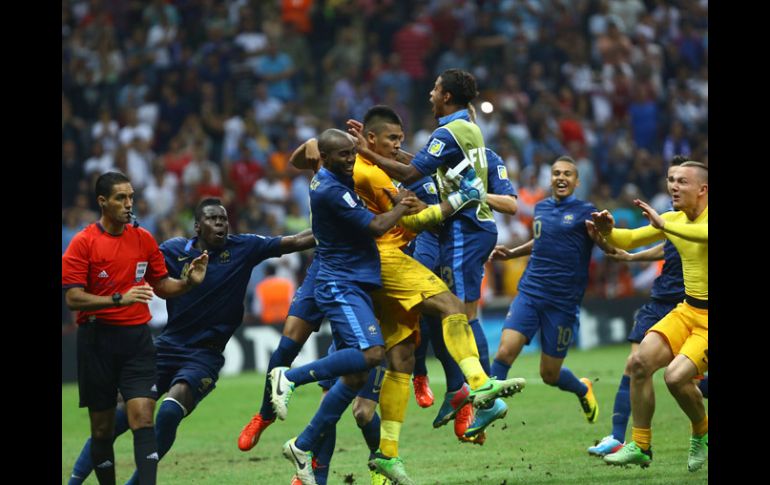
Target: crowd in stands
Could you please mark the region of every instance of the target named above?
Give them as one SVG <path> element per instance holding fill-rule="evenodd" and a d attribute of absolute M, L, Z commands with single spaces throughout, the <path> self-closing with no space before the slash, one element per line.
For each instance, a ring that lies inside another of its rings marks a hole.
<path fill-rule="evenodd" d="M 367 108 L 378 103 L 390 105 L 404 118 L 406 150 L 419 151 L 435 127 L 427 96 L 438 74 L 451 66 L 465 69 L 475 74 L 481 95 L 475 102 L 478 120 L 487 145 L 501 155 L 519 195 L 518 215 L 497 217 L 500 244 L 512 245 L 531 239 L 532 206 L 549 193 L 550 162 L 564 153 L 577 159 L 581 183 L 575 195 L 612 211 L 621 228 L 647 224 L 631 201 L 639 197 L 662 212 L 669 206 L 664 177 L 673 154 L 689 154 L 691 158 L 708 164 L 708 0 L 152 0 L 144 2 L 113 0 L 62 0 L 62 252 L 77 231 L 99 218 L 93 188 L 95 177 L 113 169 L 128 174 L 137 193 L 134 211 L 140 223 L 159 240 L 192 235 L 194 206 L 202 197 L 219 196 L 228 210 L 232 231 L 269 235 L 292 234 L 309 227 L 308 183 L 311 175 L 288 165 L 289 154 L 303 141 L 330 127 L 342 128 L 347 118 L 361 119 Z M 597 249 L 593 261 L 588 294 L 612 299 L 648 289 L 657 267 L 608 262 Z M 488 295 L 512 296 L 525 260 L 491 267 Z M 269 271 L 298 287 L 313 253 L 285 256 Z M 265 267 L 255 268 L 252 288 L 265 276 Z M 249 312 L 259 311 L 259 302 L 249 301 Z M 483 101 L 490 102 L 491 113 L 478 108 Z"/>

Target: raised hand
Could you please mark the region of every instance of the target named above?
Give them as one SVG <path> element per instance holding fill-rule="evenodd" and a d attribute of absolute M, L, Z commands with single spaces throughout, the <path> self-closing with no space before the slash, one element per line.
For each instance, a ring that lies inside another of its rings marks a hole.
<path fill-rule="evenodd" d="M 651 225 L 657 229 L 663 230 L 665 224 L 665 220 L 647 203 L 639 199 L 635 199 L 634 204 L 641 209 L 644 216 L 649 220 Z"/>
<path fill-rule="evenodd" d="M 364 127 L 362 123 L 358 121 L 353 119 L 349 119 L 346 123 L 348 127 L 348 133 L 354 137 L 357 145 L 359 149 L 367 147 L 367 143 L 365 138 L 363 132 Z"/>
<path fill-rule="evenodd" d="M 591 214 L 592 220 L 596 228 L 601 234 L 605 236 L 609 234 L 614 227 L 615 222 L 613 216 L 608 210 L 604 210 L 600 212 L 592 212 Z"/>
<path fill-rule="evenodd" d="M 188 284 L 196 286 L 204 280 L 206 273 L 209 257 L 207 251 L 204 250 L 203 254 L 200 255 L 191 262 L 188 270 L 186 276 Z"/>

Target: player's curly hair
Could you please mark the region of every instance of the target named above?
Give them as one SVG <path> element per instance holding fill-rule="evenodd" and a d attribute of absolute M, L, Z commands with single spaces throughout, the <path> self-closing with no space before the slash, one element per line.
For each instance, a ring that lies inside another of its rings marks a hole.
<path fill-rule="evenodd" d="M 440 73 L 441 85 L 444 92 L 448 92 L 452 95 L 451 104 L 457 105 L 465 107 L 471 101 L 479 94 L 474 76 L 469 72 L 456 68 L 452 68 Z"/>

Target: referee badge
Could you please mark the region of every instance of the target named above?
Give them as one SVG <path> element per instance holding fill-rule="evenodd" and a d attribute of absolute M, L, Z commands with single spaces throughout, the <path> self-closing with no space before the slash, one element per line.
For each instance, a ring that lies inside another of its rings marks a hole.
<path fill-rule="evenodd" d="M 142 262 L 137 262 L 135 273 L 135 281 L 137 282 L 141 281 L 145 274 L 148 263 L 148 262 L 144 261 Z"/>

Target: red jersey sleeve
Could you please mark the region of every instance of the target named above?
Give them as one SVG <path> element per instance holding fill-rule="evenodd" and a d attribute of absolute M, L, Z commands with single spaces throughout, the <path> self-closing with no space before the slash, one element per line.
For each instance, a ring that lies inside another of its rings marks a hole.
<path fill-rule="evenodd" d="M 149 253 L 147 257 L 149 262 L 147 271 L 144 276 L 147 281 L 153 286 L 159 281 L 169 276 L 164 257 L 156 241 L 149 232 L 139 227 L 142 237 L 144 238 L 149 249 Z"/>
<path fill-rule="evenodd" d="M 66 289 L 74 287 L 86 287 L 88 280 L 89 263 L 88 248 L 88 240 L 83 230 L 75 235 L 62 257 L 62 288 Z"/>

